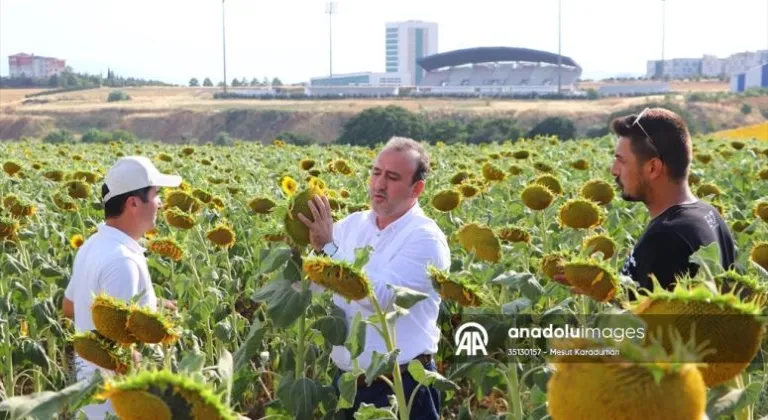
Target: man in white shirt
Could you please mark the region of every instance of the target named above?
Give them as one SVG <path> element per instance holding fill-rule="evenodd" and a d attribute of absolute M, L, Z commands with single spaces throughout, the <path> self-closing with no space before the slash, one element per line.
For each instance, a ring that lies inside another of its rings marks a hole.
<path fill-rule="evenodd" d="M 314 249 L 338 260 L 355 261 L 355 249 L 371 246 L 373 250 L 368 263 L 363 269 L 370 280 L 373 292 L 383 308 L 393 301 L 394 293 L 387 285 L 403 286 L 427 294 L 428 298 L 411 307 L 408 315 L 398 319 L 395 324 L 396 346 L 400 351 L 398 362 L 403 373 L 404 389 L 408 401 L 417 383 L 405 368 L 411 360 L 418 360 L 429 370 L 437 370 L 432 355 L 437 352 L 440 333 L 437 322 L 441 297 L 434 289 L 427 273 L 427 266 L 431 264 L 443 270 L 450 268 L 450 252 L 446 237 L 435 222 L 426 216 L 419 205 L 418 200 L 425 187 L 425 181 L 430 168 L 429 157 L 421 145 L 412 139 L 393 137 L 377 157 L 372 168 L 369 183 L 370 210 L 355 213 L 334 224 L 328 199 L 317 197 L 309 205 L 314 220 L 298 216 L 310 228 L 310 240 Z M 364 380 L 359 380 L 354 407 L 345 413 L 349 419 L 363 402 L 381 407 L 389 405 L 388 396 L 394 393 L 384 381 L 379 380 L 366 387 Z M 440 394 L 433 387 L 420 387 L 414 400 L 411 418 L 426 419 L 440 419 Z M 367 326 L 364 350 L 358 359 L 361 368 L 366 369 L 370 364 L 373 351 L 387 353 L 384 341 L 372 326 Z M 333 295 L 334 302 L 345 311 L 348 326 L 358 311 L 365 318 L 375 313 L 369 298 L 348 302 L 340 295 Z M 344 346 L 334 346 L 330 356 L 340 371 L 334 380 L 335 387 L 342 372 L 352 370 L 353 366 L 349 351 Z"/>
<path fill-rule="evenodd" d="M 161 174 L 148 158 L 131 156 L 120 159 L 107 173 L 102 188 L 102 194 L 106 221 L 98 226 L 98 231 L 79 248 L 74 261 L 72 276 L 65 292 L 63 311 L 66 317 L 74 318 L 75 329 L 77 333 L 95 330 L 90 309 L 93 297 L 102 292 L 115 298 L 127 302 L 136 296 L 140 296 L 136 304 L 156 311 L 158 302 L 153 289 L 143 249 L 137 241 L 148 231 L 154 228 L 158 210 L 162 205 L 159 195 L 159 187 L 178 187 L 182 181 L 179 176 Z M 87 406 L 83 410 L 89 419 L 103 419 L 107 412 L 114 414 L 110 402 Z M 75 361 L 78 380 L 86 379 L 100 368 L 76 356 Z"/>

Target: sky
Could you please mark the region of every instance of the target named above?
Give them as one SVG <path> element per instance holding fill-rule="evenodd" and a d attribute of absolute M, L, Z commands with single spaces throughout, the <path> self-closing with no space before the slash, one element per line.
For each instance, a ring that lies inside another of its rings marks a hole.
<path fill-rule="evenodd" d="M 223 79 L 222 38 L 222 1 L 209 0 L 0 0 L 0 75 L 9 75 L 8 56 L 22 52 L 62 58 L 77 72 L 104 73 L 110 68 L 120 75 L 162 80 L 173 84 L 187 84 L 191 77 L 210 77 L 214 83 Z M 508 46 L 538 49 L 558 53 L 558 0 L 482 0 L 462 1 L 430 0 L 338 0 L 332 26 L 334 74 L 367 71 L 385 71 L 385 23 L 417 19 L 438 23 L 438 52 L 484 46 Z M 227 78 L 279 77 L 285 83 L 296 83 L 329 74 L 329 24 L 325 0 L 225 0 Z M 562 54 L 572 58 L 583 67 L 582 78 L 597 79 L 619 75 L 644 75 L 647 61 L 662 57 L 662 0 L 562 0 Z M 738 52 L 768 49 L 768 0 L 666 0 L 666 27 L 665 58 L 699 58 L 706 53 L 722 57 Z"/>

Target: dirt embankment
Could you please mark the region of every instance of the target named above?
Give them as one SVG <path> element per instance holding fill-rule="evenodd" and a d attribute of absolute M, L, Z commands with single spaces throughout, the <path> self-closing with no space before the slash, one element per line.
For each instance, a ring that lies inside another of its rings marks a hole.
<path fill-rule="evenodd" d="M 228 132 L 232 137 L 247 140 L 270 141 L 285 131 L 308 135 L 322 142 L 329 142 L 338 138 L 345 122 L 368 107 L 392 104 L 402 106 L 413 112 L 424 113 L 428 119 L 447 118 L 465 121 L 475 117 L 499 117 L 515 119 L 525 132 L 548 116 L 564 116 L 574 121 L 578 134 L 583 135 L 591 128 L 607 125 L 610 114 L 651 101 L 663 102 L 664 97 L 646 98 L 609 98 L 592 101 L 580 100 L 549 101 L 541 100 L 512 101 L 480 99 L 424 99 L 301 101 L 263 100 L 213 100 L 211 89 L 175 88 L 138 89 L 125 89 L 132 98 L 129 102 L 110 103 L 106 101 L 108 89 L 98 89 L 26 99 L 21 93 L 10 94 L 5 91 L 0 104 L 0 139 L 19 139 L 23 137 L 41 137 L 58 128 L 66 128 L 79 135 L 91 128 L 106 130 L 125 129 L 142 138 L 178 143 L 212 140 L 218 132 Z M 679 95 L 674 101 L 688 112 L 699 132 L 716 131 L 765 121 L 764 111 L 768 110 L 768 97 L 727 99 L 720 102 L 689 102 Z M 748 115 L 741 111 L 745 102 L 753 108 Z"/>

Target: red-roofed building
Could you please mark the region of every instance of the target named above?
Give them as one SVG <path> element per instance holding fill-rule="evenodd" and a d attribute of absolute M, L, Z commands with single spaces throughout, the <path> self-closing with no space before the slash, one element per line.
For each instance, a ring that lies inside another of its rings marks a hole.
<path fill-rule="evenodd" d="M 9 56 L 10 77 L 22 77 L 23 75 L 34 78 L 47 78 L 53 75 L 58 74 L 64 71 L 66 65 L 65 60 L 49 57 L 37 56 L 24 53 Z"/>

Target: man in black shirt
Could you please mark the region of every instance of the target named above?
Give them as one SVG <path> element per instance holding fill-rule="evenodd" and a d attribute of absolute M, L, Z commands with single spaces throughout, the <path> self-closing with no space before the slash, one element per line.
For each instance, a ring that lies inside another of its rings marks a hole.
<path fill-rule="evenodd" d="M 611 171 L 621 191 L 622 199 L 629 201 L 643 201 L 650 214 L 651 220 L 621 269 L 621 274 L 631 277 L 641 289 L 654 290 L 650 274 L 654 275 L 661 287 L 671 290 L 674 286 L 677 277 L 686 275 L 695 276 L 699 267 L 689 261 L 690 256 L 701 247 L 716 242 L 719 248 L 722 266 L 727 269 L 733 266 L 735 259 L 735 246 L 728 228 L 715 208 L 694 196 L 690 190 L 688 180 L 692 151 L 690 136 L 686 123 L 677 114 L 662 108 L 645 109 L 642 113 L 618 118 L 611 122 L 611 129 L 618 137 Z"/>
<path fill-rule="evenodd" d="M 638 115 L 631 115 L 615 119 L 611 124 L 612 131 L 619 137 L 615 151 L 615 158 L 611 171 L 621 191 L 622 199 L 629 201 L 643 201 L 652 219 L 622 267 L 621 274 L 629 276 L 642 288 L 653 290 L 650 274 L 654 275 L 664 289 L 673 289 L 677 277 L 687 275 L 696 276 L 699 267 L 689 261 L 689 257 L 701 247 L 716 242 L 719 248 L 722 266 L 727 269 L 733 266 L 735 258 L 735 246 L 728 227 L 715 208 L 694 196 L 689 188 L 688 178 L 692 152 L 690 136 L 685 121 L 676 114 L 663 108 L 645 109 Z"/>

